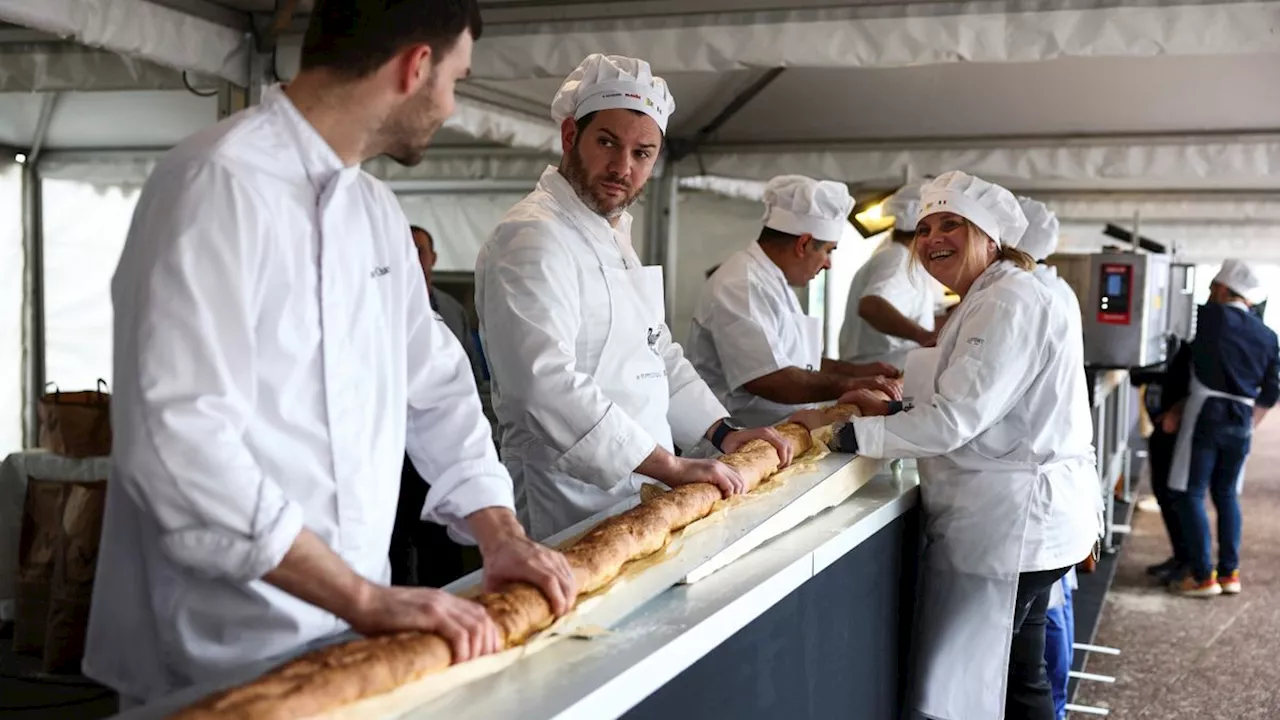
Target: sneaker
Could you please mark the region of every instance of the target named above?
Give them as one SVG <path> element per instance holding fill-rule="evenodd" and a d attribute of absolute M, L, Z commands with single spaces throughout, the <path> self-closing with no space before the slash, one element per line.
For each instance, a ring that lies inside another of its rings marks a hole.
<path fill-rule="evenodd" d="M 1240 594 L 1241 590 L 1240 574 L 1239 570 L 1235 570 L 1230 573 L 1220 577 L 1219 584 L 1223 593 L 1233 595 Z"/>
<path fill-rule="evenodd" d="M 1154 565 L 1147 566 L 1145 570 L 1146 574 L 1158 578 L 1166 575 L 1170 572 L 1179 568 L 1180 564 L 1177 558 L 1172 557 L 1164 561 Z"/>
<path fill-rule="evenodd" d="M 1205 582 L 1197 581 L 1191 573 L 1183 577 L 1181 581 L 1170 586 L 1171 591 L 1184 597 L 1203 598 L 1209 598 L 1223 594 L 1223 589 L 1217 581 L 1216 572 L 1212 572 L 1209 578 Z"/>

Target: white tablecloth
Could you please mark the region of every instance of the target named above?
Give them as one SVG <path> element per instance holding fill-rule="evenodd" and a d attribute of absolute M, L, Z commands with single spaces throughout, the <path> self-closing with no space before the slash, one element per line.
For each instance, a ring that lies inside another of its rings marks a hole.
<path fill-rule="evenodd" d="M 18 548 L 28 478 L 76 481 L 102 480 L 108 477 L 110 462 L 108 457 L 72 459 L 38 450 L 10 454 L 0 465 L 0 622 L 12 620 L 14 616 L 14 606 Z"/>

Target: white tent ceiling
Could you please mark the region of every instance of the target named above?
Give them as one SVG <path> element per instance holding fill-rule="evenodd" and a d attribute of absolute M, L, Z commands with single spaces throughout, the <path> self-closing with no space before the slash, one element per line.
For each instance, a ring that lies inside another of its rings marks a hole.
<path fill-rule="evenodd" d="M 475 79 L 460 88 L 460 110 L 423 166 L 412 170 L 382 164 L 384 175 L 407 182 L 455 178 L 532 178 L 558 143 L 545 109 L 560 80 L 588 51 L 607 51 L 644 56 L 669 80 L 678 103 L 670 137 L 686 155 L 676 164 L 681 175 L 710 175 L 761 180 L 783 171 L 848 181 L 856 190 L 890 187 L 903 180 L 962 167 L 1028 193 L 1095 192 L 1063 209 L 1093 223 L 1102 215 L 1131 216 L 1137 198 L 1181 206 L 1184 217 L 1169 222 L 1224 222 L 1220 216 L 1280 194 L 1280 6 L 1280 2 L 1111 0 L 955 2 L 948 0 L 626 0 L 481 0 L 487 26 L 473 60 Z M 41 102 L 8 90 L 62 91 L 46 143 L 50 149 L 165 146 L 214 119 L 212 102 L 184 90 L 178 67 L 202 90 L 213 77 L 248 83 L 253 44 L 248 30 L 269 25 L 277 0 L 0 0 L 0 18 L 75 39 L 84 59 L 69 60 L 19 29 L 6 46 L 25 59 L 0 71 L 0 143 L 23 147 L 37 124 Z M 269 63 L 285 78 L 293 72 L 306 0 Z M 1257 217 L 1245 232 L 1275 238 L 1275 218 Z M 1097 192 L 1132 192 L 1129 204 L 1108 201 Z M 149 92 L 92 92 L 123 87 L 145 87 Z M 1216 206 L 1199 200 L 1205 191 L 1215 192 Z M 92 54 L 83 44 L 115 51 Z"/>

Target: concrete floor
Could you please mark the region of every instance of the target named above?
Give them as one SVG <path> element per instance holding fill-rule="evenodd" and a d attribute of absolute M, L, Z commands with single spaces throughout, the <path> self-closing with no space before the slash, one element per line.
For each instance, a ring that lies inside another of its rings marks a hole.
<path fill-rule="evenodd" d="M 1086 671 L 1117 677 L 1115 685 L 1082 682 L 1074 702 L 1109 709 L 1114 720 L 1187 720 L 1194 719 L 1273 720 L 1280 718 L 1280 531 L 1280 418 L 1272 417 L 1258 430 L 1248 464 L 1242 506 L 1244 521 L 1241 565 L 1243 594 L 1202 600 L 1176 597 L 1157 587 L 1144 573 L 1145 566 L 1162 561 L 1171 554 L 1158 512 L 1137 510 L 1133 519 L 1133 533 L 1124 544 L 1114 584 L 1108 594 L 1096 643 L 1122 650 L 1119 656 L 1090 655 Z"/>

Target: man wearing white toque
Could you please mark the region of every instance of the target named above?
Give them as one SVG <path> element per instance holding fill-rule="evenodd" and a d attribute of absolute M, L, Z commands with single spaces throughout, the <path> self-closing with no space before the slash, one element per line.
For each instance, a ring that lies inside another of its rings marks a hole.
<path fill-rule="evenodd" d="M 692 320 L 688 344 L 690 360 L 737 421 L 749 424 L 774 424 L 816 403 L 835 400 L 851 390 L 876 388 L 898 397 L 899 386 L 882 376 L 897 377 L 897 369 L 883 363 L 859 365 L 823 358 L 822 319 L 804 314 L 793 287 L 805 287 L 821 271 L 830 268 L 830 255 L 848 226 L 847 218 L 854 203 L 845 184 L 790 175 L 776 177 L 767 184 L 763 198 L 766 210 L 760 235 L 750 246 L 729 258 L 704 286 Z"/>
<path fill-rule="evenodd" d="M 856 273 L 850 287 L 845 318 L 839 337 L 839 354 L 841 359 L 851 362 L 886 362 L 901 370 L 908 352 L 919 347 L 932 345 L 936 339 L 935 307 L 941 294 L 939 284 L 917 263 L 910 263 L 910 254 L 920 208 L 920 185 L 910 184 L 900 189 L 883 203 L 883 211 L 894 217 L 894 226 L 889 237 Z"/>
<path fill-rule="evenodd" d="M 671 486 L 695 482 L 715 483 L 726 495 L 743 491 L 742 477 L 721 462 L 675 457 L 674 444 L 689 450 L 705 438 L 727 453 L 756 437 L 771 442 L 789 463 L 790 449 L 774 429 L 743 430 L 727 422 L 729 415 L 674 342 L 665 321 L 662 268 L 642 266 L 631 243 L 629 206 L 638 198 L 660 154 L 674 102 L 664 81 L 641 59 L 593 54 L 569 75 L 552 102 L 552 117 L 561 127 L 563 160 L 543 173 L 535 190 L 509 211 L 479 255 L 475 280 L 482 341 L 490 365 L 503 460 L 515 479 L 518 513 L 533 537 L 544 539 L 637 493 L 647 477 Z"/>
<path fill-rule="evenodd" d="M 1266 298 L 1267 291 L 1255 270 L 1241 260 L 1227 259 L 1211 283 L 1209 301 L 1199 309 L 1195 336 L 1190 347 L 1191 363 L 1190 394 L 1159 418 L 1166 433 L 1177 433 L 1168 485 L 1175 500 L 1191 568 L 1172 590 L 1188 597 L 1208 597 L 1241 592 L 1239 547 L 1241 540 L 1241 517 L 1238 495 L 1242 488 L 1244 464 L 1251 447 L 1252 430 L 1280 399 L 1280 352 L 1276 335 L 1251 309 Z M 1218 515 L 1218 562 L 1213 564 L 1210 527 L 1205 508 L 1205 494 L 1211 495 Z"/>

